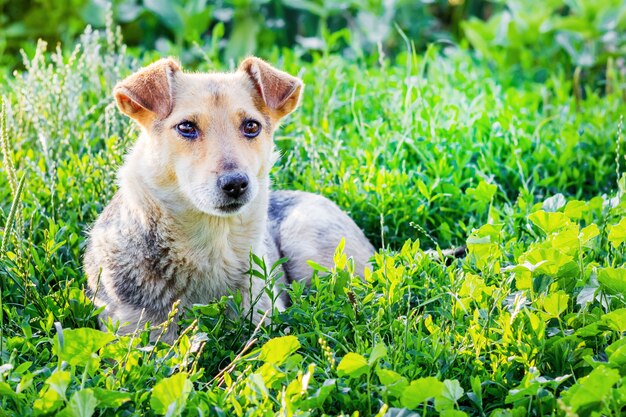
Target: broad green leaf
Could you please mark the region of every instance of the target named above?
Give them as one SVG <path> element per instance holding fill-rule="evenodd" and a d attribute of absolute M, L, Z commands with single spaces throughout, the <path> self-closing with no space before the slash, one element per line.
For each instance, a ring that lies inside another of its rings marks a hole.
<path fill-rule="evenodd" d="M 35 374 L 29 373 L 23 374 L 16 388 L 16 393 L 21 393 L 27 389 L 32 386 L 35 378 Z"/>
<path fill-rule="evenodd" d="M 402 376 L 396 372 L 388 369 L 377 368 L 376 373 L 382 385 L 389 385 L 393 384 L 402 379 L 407 379 Z"/>
<path fill-rule="evenodd" d="M 300 403 L 301 409 L 314 408 L 320 408 L 331 393 L 337 389 L 336 379 L 326 379 L 320 388 L 318 388 L 314 393 L 307 394 L 306 399 L 303 399 Z"/>
<path fill-rule="evenodd" d="M 417 184 L 418 190 L 426 199 L 430 199 L 431 195 L 431 193 L 430 191 L 425 184 L 421 179 L 418 179 Z"/>
<path fill-rule="evenodd" d="M 620 220 L 620 222 L 614 225 L 608 227 L 609 232 L 608 237 L 609 242 L 615 247 L 617 247 L 621 244 L 626 241 L 626 216 Z"/>
<path fill-rule="evenodd" d="M 623 347 L 626 347 L 626 338 L 621 338 L 607 347 L 605 351 L 607 355 L 611 355 L 617 351 L 619 349 Z"/>
<path fill-rule="evenodd" d="M 346 264 L 347 260 L 347 256 L 344 252 L 345 246 L 345 238 L 342 237 L 334 251 L 333 262 L 337 270 L 343 270 Z"/>
<path fill-rule="evenodd" d="M 588 205 L 589 209 L 599 211 L 601 211 L 604 205 L 604 198 L 601 196 L 597 196 L 588 201 Z"/>
<path fill-rule="evenodd" d="M 56 391 L 48 388 L 44 388 L 40 393 L 38 398 L 34 401 L 33 406 L 34 416 L 50 413 L 57 409 L 63 405 L 64 401 L 63 397 L 59 395 Z"/>
<path fill-rule="evenodd" d="M 582 229 L 581 230 L 579 236 L 580 240 L 582 244 L 585 244 L 592 239 L 596 237 L 600 234 L 600 231 L 597 225 L 592 223 L 588 226 Z"/>
<path fill-rule="evenodd" d="M 510 404 L 514 404 L 524 400 L 537 394 L 537 391 L 541 388 L 541 384 L 536 381 L 522 381 L 519 385 L 512 389 L 510 389 L 508 394 L 505 399 L 505 403 Z"/>
<path fill-rule="evenodd" d="M 626 367 L 626 345 L 622 344 L 621 346 L 617 347 L 613 350 L 608 358 L 608 362 L 612 367 L 617 368 L 623 371 Z"/>
<path fill-rule="evenodd" d="M 464 391 L 460 384 L 458 380 L 445 380 L 443 383 L 444 387 L 440 396 L 435 397 L 435 407 L 437 411 L 441 411 L 453 408 L 461 397 L 464 395 Z"/>
<path fill-rule="evenodd" d="M 65 399 L 66 391 L 71 381 L 71 373 L 67 371 L 63 371 L 57 370 L 45 381 L 49 386 L 49 388 L 57 392 L 61 397 Z"/>
<path fill-rule="evenodd" d="M 274 338 L 265 343 L 261 350 L 259 357 L 259 359 L 267 363 L 270 363 L 278 365 L 282 364 L 286 359 L 300 348 L 300 343 L 295 336 L 289 335 L 290 336 L 285 336 Z"/>
<path fill-rule="evenodd" d="M 285 375 L 278 367 L 271 363 L 265 363 L 255 371 L 261 376 L 266 386 L 270 386 L 274 383 L 284 380 Z M 298 365 L 302 363 L 302 358 L 300 357 L 299 361 L 296 362 Z M 287 365 L 285 366 L 288 368 L 291 366 Z M 293 356 L 299 356 L 298 354 Z M 294 357 L 292 356 L 290 359 Z M 289 363 L 290 361 L 286 362 Z"/>
<path fill-rule="evenodd" d="M 520 259 L 523 263 L 527 262 L 531 265 L 535 265 L 535 271 L 553 276 L 557 275 L 561 269 L 567 267 L 568 263 L 572 262 L 574 258 L 570 255 L 568 255 L 557 249 L 539 247 L 526 252 Z"/>
<path fill-rule="evenodd" d="M 588 376 L 581 378 L 567 391 L 563 395 L 564 402 L 571 407 L 574 413 L 582 407 L 601 403 L 609 396 L 612 391 L 612 386 L 621 378 L 617 370 L 611 369 L 603 365 L 600 365 L 592 371 Z"/>
<path fill-rule="evenodd" d="M 620 332 L 626 332 L 626 308 L 621 308 L 608 313 L 602 316 L 602 321 L 608 325 L 610 325 Z"/>
<path fill-rule="evenodd" d="M 380 342 L 374 346 L 368 360 L 368 365 L 371 366 L 379 359 L 387 356 L 387 349 L 384 343 Z"/>
<path fill-rule="evenodd" d="M 528 219 L 547 234 L 551 233 L 571 224 L 569 218 L 564 214 L 560 212 L 547 212 L 543 210 L 538 210 L 528 216 Z"/>
<path fill-rule="evenodd" d="M 579 233 L 578 227 L 572 227 L 560 231 L 551 236 L 550 240 L 553 248 L 561 251 L 567 254 L 572 255 L 578 250 L 580 246 L 580 242 Z"/>
<path fill-rule="evenodd" d="M 467 273 L 464 277 L 463 283 L 459 292 L 459 296 L 464 297 L 471 297 L 474 301 L 479 302 L 483 299 L 483 295 L 490 296 L 493 292 L 494 288 L 491 286 L 487 286 L 479 275 Z"/>
<path fill-rule="evenodd" d="M 191 381 L 188 380 L 186 373 L 179 373 L 159 381 L 153 388 L 150 401 L 150 405 L 157 414 L 172 416 L 179 416 L 183 411 L 189 395 L 193 388 Z"/>
<path fill-rule="evenodd" d="M 481 270 L 493 264 L 494 272 L 499 272 L 499 261 L 498 261 L 502 254 L 498 244 L 492 243 L 483 244 L 483 243 L 478 244 L 471 242 L 472 238 L 470 237 L 467 241 L 468 253 L 476 259 L 476 264 Z M 489 239 L 489 237 L 485 237 L 484 239 Z"/>
<path fill-rule="evenodd" d="M 493 267 L 494 272 L 499 272 L 500 266 L 499 259 L 502 254 L 498 244 L 502 227 L 502 224 L 487 224 L 472 232 L 467 241 L 467 245 L 469 253 L 476 260 L 476 264 L 478 268 L 482 269 L 486 267 Z"/>
<path fill-rule="evenodd" d="M 465 194 L 473 198 L 482 204 L 486 204 L 490 202 L 497 190 L 497 186 L 493 184 L 489 184 L 482 180 L 475 188 L 468 188 Z"/>
<path fill-rule="evenodd" d="M 66 408 L 57 414 L 58 417 L 91 417 L 94 413 L 98 402 L 94 395 L 93 391 L 90 389 L 84 389 L 74 393 L 71 398 Z"/>
<path fill-rule="evenodd" d="M 503 224 L 486 224 L 472 232 L 472 236 L 481 237 L 485 237 L 487 236 L 491 239 L 486 242 L 493 243 L 500 242 L 501 238 L 501 234 L 503 226 Z"/>
<path fill-rule="evenodd" d="M 526 262 L 522 265 L 516 265 L 509 269 L 515 273 L 515 287 L 519 290 L 526 290 L 532 288 L 533 284 L 533 278 L 531 270 L 529 267 L 533 270 L 537 267 Z"/>
<path fill-rule="evenodd" d="M 20 375 L 27 371 L 32 365 L 33 363 L 29 361 L 27 361 L 17 366 L 13 372 L 18 375 Z M 0 368 L 0 374 L 2 374 L 2 372 L 1 367 Z M 5 365 L 9 366 L 13 365 L 7 364 Z"/>
<path fill-rule="evenodd" d="M 467 393 L 469 399 L 475 404 L 481 408 L 483 407 L 482 384 L 479 376 L 471 376 L 470 381 L 472 391 Z"/>
<path fill-rule="evenodd" d="M 343 357 L 339 364 L 337 369 L 339 376 L 347 376 L 353 378 L 358 377 L 368 372 L 369 368 L 367 360 L 363 356 L 359 354 L 350 352 Z"/>
<path fill-rule="evenodd" d="M 118 408 L 124 403 L 131 400 L 131 394 L 125 392 L 115 391 L 99 388 L 93 388 L 93 392 L 95 397 L 98 401 L 99 407 Z"/>
<path fill-rule="evenodd" d="M 569 297 L 566 293 L 562 291 L 557 291 L 559 292 L 547 294 L 543 300 L 543 309 L 550 317 L 554 318 L 558 318 L 563 312 L 567 310 L 568 306 Z"/>
<path fill-rule="evenodd" d="M 33 405 L 35 415 L 44 414 L 50 411 L 52 411 L 63 405 L 66 400 L 66 391 L 71 381 L 71 372 L 56 370 L 46 381 L 46 387 L 41 390 L 37 399 Z"/>
<path fill-rule="evenodd" d="M 491 242 L 491 237 L 489 236 L 480 236 L 482 237 L 476 236 L 470 236 L 465 242 L 469 245 L 483 245 L 490 244 Z"/>
<path fill-rule="evenodd" d="M 610 294 L 619 294 L 626 295 L 626 268 L 614 268 L 607 267 L 598 270 L 597 275 L 601 289 Z"/>
<path fill-rule="evenodd" d="M 59 358 L 60 360 L 68 362 L 71 365 L 85 365 L 92 357 L 92 355 L 108 343 L 115 339 L 114 335 L 90 328 L 81 328 L 77 329 L 68 329 L 63 331 L 63 337 L 62 346 L 59 340 L 59 335 L 55 336 L 53 351 Z"/>
<path fill-rule="evenodd" d="M 426 377 L 411 382 L 409 386 L 405 388 L 400 399 L 401 405 L 404 407 L 411 409 L 415 409 L 427 400 L 441 396 L 445 388 L 445 385 L 435 377 Z"/>
<path fill-rule="evenodd" d="M 389 393 L 399 399 L 404 390 L 409 384 L 407 379 L 399 374 L 391 370 L 387 369 L 377 368 L 376 373 L 378 377 L 380 382 L 389 392 Z"/>
<path fill-rule="evenodd" d="M 462 411 L 453 409 L 445 409 L 447 410 L 443 410 L 440 414 L 440 417 L 466 417 L 469 415 L 468 414 Z"/>
<path fill-rule="evenodd" d="M 256 395 L 264 399 L 268 397 L 269 393 L 262 376 L 257 373 L 251 373 L 246 380 L 247 385 Z M 287 388 L 287 392 L 291 392 L 295 391 L 300 392 L 303 390 L 301 380 L 294 379 Z"/>
<path fill-rule="evenodd" d="M 567 203 L 564 209 L 564 214 L 568 217 L 573 220 L 577 220 L 581 219 L 583 215 L 588 209 L 588 203 L 582 201 L 576 200 L 572 200 Z"/>
<path fill-rule="evenodd" d="M 107 358 L 112 359 L 118 362 L 124 361 L 128 354 L 129 346 L 136 347 L 140 343 L 140 339 L 138 338 L 131 339 L 129 336 L 120 336 L 115 340 L 103 347 L 99 354 L 102 359 Z M 214 306 L 214 304 L 210 304 L 203 307 L 202 313 L 204 314 L 210 307 Z"/>
<path fill-rule="evenodd" d="M 426 315 L 423 321 L 424 325 L 429 332 L 430 334 L 434 335 L 440 332 L 441 328 L 434 323 L 431 315 Z"/>
<path fill-rule="evenodd" d="M 18 395 L 11 387 L 8 383 L 1 381 L 0 382 L 0 396 L 4 396 L 17 397 Z"/>
<path fill-rule="evenodd" d="M 512 409 L 501 409 L 499 408 L 492 411 L 489 415 L 489 417 L 527 417 L 528 413 L 527 408 L 523 406 L 519 406 Z"/>

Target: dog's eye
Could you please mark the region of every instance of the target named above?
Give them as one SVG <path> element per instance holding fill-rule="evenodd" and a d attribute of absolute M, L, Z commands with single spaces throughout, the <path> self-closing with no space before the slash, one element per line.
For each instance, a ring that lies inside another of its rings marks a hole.
<path fill-rule="evenodd" d="M 199 135 L 198 129 L 194 123 L 189 121 L 185 121 L 176 125 L 175 128 L 178 134 L 187 139 L 197 139 Z"/>
<path fill-rule="evenodd" d="M 248 120 L 244 120 L 242 124 L 241 129 L 244 135 L 248 138 L 253 138 L 257 136 L 258 136 L 261 131 L 261 125 L 258 121 L 250 119 L 246 119 Z"/>

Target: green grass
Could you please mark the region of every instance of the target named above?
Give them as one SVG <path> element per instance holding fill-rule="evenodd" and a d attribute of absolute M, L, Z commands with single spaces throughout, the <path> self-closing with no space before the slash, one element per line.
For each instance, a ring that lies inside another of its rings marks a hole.
<path fill-rule="evenodd" d="M 624 245 L 626 238 L 626 185 L 620 179 L 625 166 L 620 118 L 626 107 L 619 92 L 604 95 L 589 89 L 584 100 L 572 96 L 572 78 L 557 65 L 544 82 L 502 72 L 464 50 L 431 48 L 424 54 L 404 53 L 393 62 L 356 62 L 336 55 L 316 56 L 308 63 L 287 49 L 266 58 L 290 72 L 301 76 L 307 85 L 301 109 L 288 119 L 275 138 L 283 155 L 273 173 L 275 187 L 310 190 L 328 196 L 348 211 L 380 250 L 373 271 L 360 280 L 339 250 L 333 271 L 317 271 L 310 288 L 292 287 L 293 305 L 264 328 L 225 318 L 224 310 L 240 308 L 237 296 L 194 308 L 183 322 L 184 333 L 173 346 L 148 344 L 149 331 L 123 337 L 97 331 L 97 312 L 85 295 L 81 258 L 88 228 L 116 190 L 115 173 L 138 131 L 117 112 L 109 92 L 116 81 L 142 64 L 126 54 L 117 34 L 86 33 L 73 53 L 49 53 L 40 48 L 23 71 L 3 82 L 1 202 L 2 248 L 0 255 L 1 315 L 0 415 L 265 415 L 514 416 L 537 415 L 621 415 L 626 402 L 626 276 Z M 422 249 L 467 244 L 471 255 L 450 265 L 428 259 Z M 200 69 L 225 69 L 211 55 Z"/>

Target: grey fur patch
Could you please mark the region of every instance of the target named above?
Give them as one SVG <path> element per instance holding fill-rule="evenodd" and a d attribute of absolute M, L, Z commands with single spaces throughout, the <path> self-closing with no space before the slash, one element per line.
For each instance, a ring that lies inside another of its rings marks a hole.
<path fill-rule="evenodd" d="M 106 304 L 109 315 L 126 314 L 130 311 L 144 311 L 144 319 L 156 325 L 165 319 L 173 303 L 180 298 L 189 277 L 179 271 L 181 264 L 170 252 L 171 242 L 163 236 L 168 236 L 167 231 L 162 230 L 159 211 L 153 208 L 144 212 L 148 216 L 142 221 L 127 210 L 120 195 L 116 194 L 97 221 L 91 234 L 85 258 L 85 266 L 89 279 L 90 292 Z"/>
<path fill-rule="evenodd" d="M 284 219 L 295 205 L 299 203 L 299 197 L 297 192 L 289 191 L 275 191 L 270 194 L 268 214 L 270 221 L 274 226 L 278 226 Z"/>
<path fill-rule="evenodd" d="M 175 299 L 181 295 L 174 287 L 178 269 L 175 263 L 172 263 L 169 249 L 170 243 L 159 235 L 157 227 L 158 219 L 152 218 L 147 229 L 135 224 L 137 232 L 128 241 L 124 251 L 137 254 L 135 259 L 130 260 L 122 253 L 112 261 L 111 266 L 115 288 L 121 300 L 137 307 L 150 309 L 166 298 L 171 298 Z M 141 277 L 136 273 L 141 271 Z"/>
<path fill-rule="evenodd" d="M 233 171 L 238 169 L 238 165 L 234 162 L 230 160 L 225 160 L 220 163 L 220 167 L 221 171 Z"/>
<path fill-rule="evenodd" d="M 342 238 L 346 238 L 345 253 L 354 258 L 357 268 L 357 273 L 362 274 L 369 259 L 374 253 L 374 249 L 363 233 L 349 216 L 344 213 L 340 208 L 329 200 L 321 196 L 299 191 L 277 191 L 271 193 L 268 214 L 270 222 L 270 232 L 281 256 L 289 259 L 283 266 L 288 282 L 295 280 L 304 280 L 308 282 L 313 272 L 306 261 L 311 260 L 318 264 L 328 267 L 332 266 L 335 249 Z"/>

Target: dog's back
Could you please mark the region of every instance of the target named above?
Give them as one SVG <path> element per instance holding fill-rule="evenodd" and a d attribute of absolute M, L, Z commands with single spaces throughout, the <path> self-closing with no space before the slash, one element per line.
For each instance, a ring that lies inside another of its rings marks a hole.
<path fill-rule="evenodd" d="M 313 270 L 306 261 L 310 260 L 322 266 L 329 268 L 333 266 L 333 259 L 336 248 L 341 239 L 345 239 L 344 252 L 354 258 L 356 271 L 362 273 L 374 252 L 374 248 L 353 220 L 342 211 L 336 204 L 321 196 L 310 193 L 294 191 L 275 191 L 271 193 L 269 209 L 270 230 L 281 256 L 289 259 L 284 265 L 285 273 L 290 281 L 295 280 L 310 279 Z"/>

